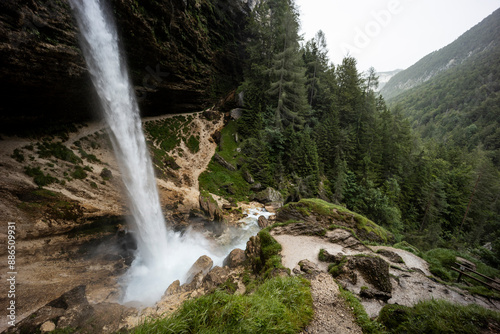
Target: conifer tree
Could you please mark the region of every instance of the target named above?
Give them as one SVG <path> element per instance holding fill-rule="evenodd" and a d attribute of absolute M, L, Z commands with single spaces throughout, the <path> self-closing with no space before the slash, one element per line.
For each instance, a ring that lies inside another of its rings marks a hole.
<path fill-rule="evenodd" d="M 318 95 L 325 92 L 321 92 L 322 81 L 322 77 L 328 68 L 328 61 L 327 52 L 328 54 L 326 39 L 324 34 L 321 30 L 317 32 L 314 38 L 307 42 L 304 48 L 303 57 L 306 67 L 306 71 L 307 83 L 306 81 L 308 104 L 314 109 L 316 109 L 320 103 L 317 99 Z"/>
<path fill-rule="evenodd" d="M 299 37 L 298 33 L 299 25 L 296 11 L 292 4 L 288 2 L 288 6 L 283 6 L 283 12 L 276 12 L 276 19 L 282 22 L 281 29 L 276 30 L 282 34 L 275 37 L 278 43 L 272 64 L 268 71 L 271 81 L 270 89 L 267 92 L 271 99 L 271 104 L 275 110 L 274 120 L 275 122 L 275 127 L 282 130 L 291 123 L 299 129 L 303 122 L 303 116 L 308 107 L 306 102 L 305 83 L 305 75 L 302 60 L 299 51 Z"/>

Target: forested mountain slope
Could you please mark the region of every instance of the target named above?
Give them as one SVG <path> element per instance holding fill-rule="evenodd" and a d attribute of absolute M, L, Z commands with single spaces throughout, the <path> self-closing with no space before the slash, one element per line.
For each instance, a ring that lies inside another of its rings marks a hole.
<path fill-rule="evenodd" d="M 468 66 L 469 62 L 494 48 L 499 43 L 500 29 L 500 9 L 499 9 L 451 43 L 445 47 L 426 56 L 409 68 L 397 74 L 380 90 L 385 99 L 391 99 L 406 91 L 419 86 L 429 81 L 437 76 L 441 73 L 463 66 Z"/>
<path fill-rule="evenodd" d="M 477 147 L 482 147 L 498 167 L 500 162 L 500 9 L 474 29 L 483 33 L 482 40 L 489 43 L 482 50 L 467 58 L 459 65 L 451 68 L 437 75 L 433 79 L 390 100 L 390 106 L 400 109 L 403 115 L 408 117 L 414 129 L 421 134 L 423 138 L 432 138 L 442 143 L 452 144 L 471 150 Z M 469 40 L 461 37 L 458 41 Z M 469 33 L 462 37 L 468 37 Z"/>

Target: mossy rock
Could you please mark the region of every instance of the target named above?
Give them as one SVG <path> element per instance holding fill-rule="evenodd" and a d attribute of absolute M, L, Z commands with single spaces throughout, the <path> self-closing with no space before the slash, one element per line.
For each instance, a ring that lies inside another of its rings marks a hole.
<path fill-rule="evenodd" d="M 392 234 L 365 217 L 359 214 L 353 212 L 341 206 L 337 205 L 318 199 L 303 199 L 298 202 L 289 203 L 279 210 L 276 218 L 277 222 L 285 222 L 291 220 L 302 221 L 311 224 L 319 225 L 324 228 L 328 228 L 333 225 L 339 227 L 345 228 L 354 232 L 360 240 L 383 243 L 388 243 L 393 242 L 394 238 Z"/>

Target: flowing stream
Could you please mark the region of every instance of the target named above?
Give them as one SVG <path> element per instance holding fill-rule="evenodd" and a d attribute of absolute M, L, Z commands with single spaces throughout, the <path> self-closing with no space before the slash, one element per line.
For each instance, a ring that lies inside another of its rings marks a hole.
<path fill-rule="evenodd" d="M 145 305 L 151 305 L 159 300 L 170 283 L 177 279 L 181 280 L 195 261 L 202 255 L 209 255 L 216 265 L 221 265 L 224 258 L 230 250 L 236 247 L 244 248 L 249 236 L 256 233 L 258 227 L 256 222 L 258 215 L 254 212 L 249 213 L 250 221 L 242 222 L 243 229 L 227 229 L 225 234 L 217 240 L 210 240 L 198 233 L 188 231 L 182 235 L 167 230 L 161 208 L 154 174 L 143 132 L 138 107 L 133 89 L 130 84 L 126 64 L 121 55 L 114 21 L 101 0 L 69 0 L 80 30 L 81 44 L 85 59 L 104 112 L 105 119 L 110 129 L 110 135 L 125 187 L 131 213 L 133 218 L 131 223 L 138 246 L 135 259 L 123 280 L 123 303 L 135 301 Z"/>

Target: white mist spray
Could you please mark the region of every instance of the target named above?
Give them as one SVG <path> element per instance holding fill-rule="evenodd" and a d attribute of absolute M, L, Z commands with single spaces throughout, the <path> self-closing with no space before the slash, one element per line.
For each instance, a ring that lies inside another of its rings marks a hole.
<path fill-rule="evenodd" d="M 244 248 L 247 238 L 258 231 L 256 220 L 258 216 L 254 214 L 250 229 L 237 231 L 228 230 L 236 234 L 227 234 L 222 239 L 209 241 L 199 234 L 188 231 L 182 235 L 167 230 L 161 208 L 152 166 L 143 133 L 138 107 L 133 90 L 130 84 L 125 63 L 121 59 L 116 29 L 112 18 L 104 14 L 102 0 L 70 0 L 70 4 L 74 12 L 80 32 L 83 52 L 92 80 L 101 102 L 106 120 L 110 128 L 112 141 L 123 179 L 133 219 L 133 224 L 138 247 L 135 260 L 123 280 L 124 291 L 122 302 L 138 301 L 145 305 L 151 305 L 160 299 L 169 284 L 178 279 L 183 283 L 184 276 L 195 261 L 202 255 L 209 255 L 216 265 L 221 265 L 222 261 L 229 251 L 235 247 Z"/>

